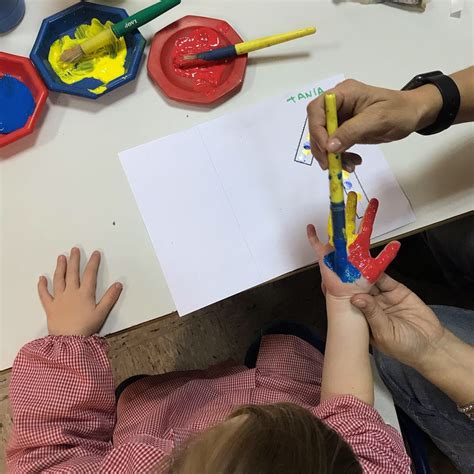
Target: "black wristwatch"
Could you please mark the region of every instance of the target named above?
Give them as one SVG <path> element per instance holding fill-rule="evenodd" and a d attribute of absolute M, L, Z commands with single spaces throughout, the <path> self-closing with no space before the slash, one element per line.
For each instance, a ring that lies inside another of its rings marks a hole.
<path fill-rule="evenodd" d="M 416 132 L 425 135 L 429 135 L 441 132 L 451 126 L 456 117 L 460 107 L 460 95 L 459 90 L 454 80 L 444 74 L 440 71 L 433 71 L 426 73 L 420 74 L 416 76 L 405 85 L 401 90 L 411 90 L 426 84 L 432 84 L 436 86 L 442 95 L 443 105 L 439 114 L 434 123 Z"/>

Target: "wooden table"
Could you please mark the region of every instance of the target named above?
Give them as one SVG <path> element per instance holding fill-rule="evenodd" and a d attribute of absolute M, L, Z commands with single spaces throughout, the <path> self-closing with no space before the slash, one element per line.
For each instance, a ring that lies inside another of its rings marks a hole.
<path fill-rule="evenodd" d="M 39 130 L 31 136 L 0 150 L 1 195 L 1 312 L 0 369 L 10 366 L 17 351 L 25 342 L 46 334 L 45 320 L 36 293 L 37 276 L 47 271 L 50 276 L 58 254 L 77 244 L 88 254 L 95 248 L 103 250 L 104 258 L 99 283 L 99 292 L 112 281 L 118 279 L 125 284 L 125 292 L 103 330 L 105 334 L 172 312 L 175 308 L 159 265 L 117 156 L 117 152 L 188 127 L 283 92 L 296 85 L 342 73 L 369 83 L 399 89 L 416 73 L 439 69 L 449 73 L 473 63 L 473 3 L 467 1 L 460 18 L 450 18 L 450 1 L 429 2 L 426 13 L 414 13 L 383 5 L 284 0 L 227 1 L 223 0 L 206 1 L 186 0 L 183 4 L 140 30 L 149 39 L 159 29 L 184 15 L 193 14 L 226 19 L 246 38 L 283 31 L 315 24 L 318 28 L 317 36 L 255 54 L 251 58 L 242 92 L 215 109 L 202 109 L 169 102 L 150 81 L 143 63 L 137 80 L 96 101 L 51 93 Z M 414 135 L 401 142 L 383 146 L 383 151 L 416 213 L 417 221 L 390 234 L 396 237 L 473 210 L 473 124 L 456 126 L 439 136 L 425 137 Z M 72 4 L 74 0 L 28 0 L 25 19 L 16 30 L 0 38 L 1 50 L 28 56 L 43 18 Z M 133 12 L 148 4 L 149 0 L 110 1 Z"/>

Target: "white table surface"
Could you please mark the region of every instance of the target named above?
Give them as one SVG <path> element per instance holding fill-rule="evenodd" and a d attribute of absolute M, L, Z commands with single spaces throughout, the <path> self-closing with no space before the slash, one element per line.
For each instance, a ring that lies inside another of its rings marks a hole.
<path fill-rule="evenodd" d="M 119 151 L 183 129 L 288 90 L 300 84 L 341 73 L 375 85 L 400 88 L 416 73 L 437 69 L 448 73 L 473 64 L 473 1 L 467 0 L 460 18 L 450 18 L 450 0 L 431 0 L 425 13 L 414 13 L 383 5 L 362 5 L 349 2 L 274 0 L 235 1 L 225 0 L 204 1 L 183 0 L 183 4 L 140 30 L 148 40 L 161 27 L 189 13 L 227 19 L 245 39 L 316 24 L 318 35 L 254 54 L 250 60 L 243 89 L 229 101 L 213 109 L 201 109 L 168 101 L 148 78 L 144 60 L 137 80 L 96 101 L 51 93 L 39 128 L 33 135 L 0 150 L 1 268 L 0 369 L 10 366 L 17 351 L 27 341 L 46 334 L 45 319 L 36 294 L 37 277 L 44 272 L 51 276 L 58 254 L 77 244 L 88 254 L 98 247 L 104 254 L 98 291 L 114 280 L 123 281 L 126 290 L 102 331 L 106 334 L 172 312 L 175 308 L 163 275 L 117 156 Z M 441 135 L 426 138 L 415 135 L 401 142 L 383 146 L 384 153 L 416 213 L 416 222 L 390 234 L 400 235 L 473 210 L 473 124 L 456 126 Z M 0 38 L 0 50 L 22 55 L 29 54 L 42 18 L 73 4 L 75 0 L 27 0 L 27 13 L 19 28 Z M 133 12 L 148 4 L 149 0 L 102 1 L 124 7 Z"/>

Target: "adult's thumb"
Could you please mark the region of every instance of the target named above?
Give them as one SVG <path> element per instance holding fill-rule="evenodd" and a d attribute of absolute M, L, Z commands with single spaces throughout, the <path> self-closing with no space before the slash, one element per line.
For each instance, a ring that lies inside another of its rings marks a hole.
<path fill-rule="evenodd" d="M 328 152 L 336 153 L 340 153 L 345 151 L 352 146 L 358 143 L 364 143 L 364 139 L 367 133 L 363 118 L 356 116 L 344 122 L 328 140 L 327 149 Z"/>
<path fill-rule="evenodd" d="M 374 338 L 377 339 L 377 335 L 383 334 L 388 328 L 388 319 L 383 310 L 372 295 L 364 294 L 356 294 L 351 299 L 351 303 L 361 311 L 366 319 L 371 329 Z"/>

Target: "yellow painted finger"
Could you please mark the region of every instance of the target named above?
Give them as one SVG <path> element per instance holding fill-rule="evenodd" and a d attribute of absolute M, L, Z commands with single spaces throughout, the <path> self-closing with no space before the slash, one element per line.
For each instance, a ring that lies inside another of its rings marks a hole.
<path fill-rule="evenodd" d="M 356 231 L 356 221 L 357 199 L 357 193 L 350 191 L 347 197 L 345 212 L 346 222 L 346 236 L 347 246 L 351 245 L 357 236 Z"/>
<path fill-rule="evenodd" d="M 330 245 L 333 246 L 334 246 L 333 239 L 333 234 L 332 217 L 331 212 L 329 212 L 328 221 L 328 240 Z"/>

